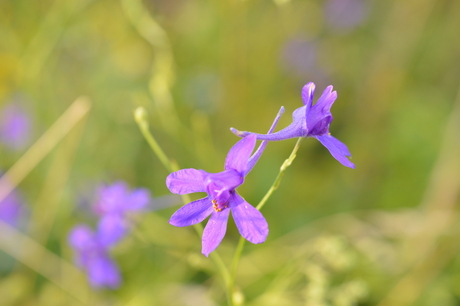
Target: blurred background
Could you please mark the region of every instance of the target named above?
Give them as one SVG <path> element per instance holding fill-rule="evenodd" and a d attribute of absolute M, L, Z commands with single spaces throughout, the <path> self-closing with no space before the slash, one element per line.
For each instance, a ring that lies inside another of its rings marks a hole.
<path fill-rule="evenodd" d="M 168 173 L 144 140 L 132 115 L 138 105 L 147 109 L 151 131 L 168 156 L 182 168 L 195 168 L 213 172 L 222 171 L 226 153 L 238 139 L 228 128 L 265 133 L 282 104 L 287 109 L 277 128 L 286 127 L 291 121 L 291 112 L 302 105 L 301 86 L 311 81 L 317 84 L 316 99 L 327 85 L 332 84 L 339 95 L 333 107 L 332 134 L 348 145 L 357 169 L 342 167 L 316 139 L 304 140 L 292 166 L 287 171 L 280 186 L 262 210 L 271 228 L 267 242 L 261 245 L 246 244 L 237 278 L 241 304 L 266 306 L 275 305 L 460 305 L 460 216 L 459 212 L 460 164 L 460 0 L 324 0 L 211 0 L 82 0 L 50 1 L 0 0 L 0 170 L 9 175 L 0 179 L 0 305 L 226 305 L 224 290 L 213 262 L 200 254 L 201 241 L 192 228 L 175 228 L 166 222 L 181 203 L 165 209 L 155 205 L 155 198 L 170 194 L 164 183 Z M 152 194 L 151 211 L 136 215 L 130 234 L 109 252 L 124 279 L 117 290 L 90 287 L 84 271 L 75 266 L 75 255 L 67 242 L 68 232 L 80 222 L 94 228 L 97 221 L 90 209 L 98 185 L 112 183 L 121 179 L 132 187 L 148 188 Z M 257 206 L 295 144 L 293 139 L 271 143 L 239 192 L 250 203 Z M 239 235 L 232 221 L 218 252 L 229 266 Z"/>

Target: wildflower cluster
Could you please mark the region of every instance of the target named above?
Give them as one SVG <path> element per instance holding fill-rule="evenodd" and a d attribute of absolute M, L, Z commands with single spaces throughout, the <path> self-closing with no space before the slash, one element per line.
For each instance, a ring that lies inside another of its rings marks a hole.
<path fill-rule="evenodd" d="M 247 240 L 255 244 L 264 242 L 268 234 L 268 224 L 261 213 L 236 192 L 236 188 L 243 184 L 245 177 L 254 166 L 262 154 L 268 141 L 277 141 L 301 137 L 305 138 L 312 137 L 317 139 L 328 149 L 332 156 L 345 166 L 354 168 L 354 164 L 347 158 L 351 155 L 346 145 L 330 135 L 329 128 L 333 118 L 330 110 L 337 97 L 336 91 L 332 91 L 332 85 L 326 88 L 317 102 L 313 106 L 313 99 L 315 88 L 315 83 L 307 83 L 302 90 L 302 97 L 304 105 L 293 112 L 293 122 L 285 128 L 275 133 L 271 133 L 284 109 L 283 107 L 275 120 L 268 134 L 260 134 L 249 132 L 244 132 L 231 128 L 232 132 L 243 139 L 239 141 L 230 149 L 225 162 L 224 171 L 217 173 L 209 173 L 203 170 L 191 169 L 184 169 L 171 173 L 166 180 L 166 185 L 172 193 L 185 194 L 200 192 L 207 193 L 206 197 L 187 204 L 174 213 L 168 222 L 173 225 L 181 227 L 196 224 L 211 216 L 204 230 L 202 240 L 202 253 L 207 256 L 218 247 L 226 232 L 227 222 L 230 212 L 241 235 Z M 263 140 L 258 150 L 252 155 L 257 140 Z"/>
<path fill-rule="evenodd" d="M 97 193 L 98 197 L 93 206 L 95 213 L 100 217 L 95 232 L 89 226 L 81 224 L 74 227 L 69 234 L 68 238 L 69 244 L 73 249 L 76 255 L 76 264 L 87 272 L 90 284 L 95 288 L 106 287 L 114 289 L 119 287 L 121 283 L 121 277 L 117 266 L 110 256 L 109 252 L 111 248 L 121 241 L 124 236 L 128 233 L 129 227 L 129 214 L 141 211 L 145 209 L 150 201 L 150 194 L 148 190 L 141 188 L 130 191 L 126 183 L 120 181 L 110 185 L 99 188 Z"/>

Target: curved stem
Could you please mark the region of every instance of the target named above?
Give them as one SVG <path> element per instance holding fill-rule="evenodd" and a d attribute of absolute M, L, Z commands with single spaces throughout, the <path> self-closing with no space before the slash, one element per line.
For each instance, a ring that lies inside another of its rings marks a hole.
<path fill-rule="evenodd" d="M 279 186 L 280 183 L 286 169 L 291 165 L 295 158 L 300 145 L 300 143 L 303 138 L 298 138 L 298 139 L 290 155 L 283 163 L 280 168 L 280 170 L 272 185 L 265 195 L 256 207 L 259 211 L 262 208 L 273 193 Z M 239 262 L 246 240 L 242 237 L 240 237 L 237 247 L 235 251 L 230 272 L 229 287 L 229 294 L 233 295 L 234 289 L 234 285 L 237 271 Z"/>
<path fill-rule="evenodd" d="M 144 108 L 138 107 L 134 113 L 135 120 L 137 123 L 144 137 L 153 151 L 157 156 L 163 165 L 168 171 L 173 172 L 179 170 L 177 164 L 172 161 L 168 158 L 151 133 L 150 134 L 149 125 L 147 119 L 147 114 Z M 222 276 L 226 290 L 227 299 L 230 306 L 234 305 L 233 304 L 232 297 L 232 291 L 227 290 L 231 287 L 231 276 L 228 268 L 224 264 L 222 259 L 218 253 L 215 251 L 211 254 L 211 258 L 214 262 L 217 268 Z M 199 237 L 201 236 L 203 231 L 203 226 L 200 224 L 196 224 L 193 226 Z M 188 195 L 182 195 L 182 199 L 185 205 L 191 201 Z"/>

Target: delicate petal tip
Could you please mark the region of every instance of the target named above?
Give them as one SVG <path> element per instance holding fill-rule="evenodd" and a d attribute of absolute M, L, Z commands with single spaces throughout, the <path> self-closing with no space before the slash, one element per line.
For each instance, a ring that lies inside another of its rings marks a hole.
<path fill-rule="evenodd" d="M 197 192 L 205 192 L 205 188 L 203 180 L 203 171 L 198 170 L 191 168 L 187 169 L 183 169 L 169 174 L 166 180 L 166 184 L 168 188 L 172 193 L 179 194 L 187 194 Z"/>
<path fill-rule="evenodd" d="M 312 104 L 313 98 L 315 90 L 315 84 L 312 82 L 308 82 L 302 89 L 302 97 L 304 105 L 307 105 L 309 108 Z"/>
<path fill-rule="evenodd" d="M 255 244 L 264 243 L 268 235 L 268 225 L 266 220 L 263 216 L 261 212 L 245 201 L 242 197 L 235 193 L 233 200 L 231 208 L 232 214 L 236 225 L 241 235 L 247 240 Z"/>
<path fill-rule="evenodd" d="M 230 150 L 227 155 L 224 168 L 227 170 L 233 169 L 240 173 L 244 173 L 247 167 L 248 161 L 254 149 L 256 142 L 257 136 L 254 134 L 252 134 L 238 141 Z"/>
<path fill-rule="evenodd" d="M 330 85 L 326 87 L 318 100 L 316 104 L 320 105 L 322 104 L 326 104 L 328 107 L 329 110 L 330 108 L 335 101 L 337 97 L 337 92 L 335 91 L 333 91 L 333 87 L 334 86 Z"/>
<path fill-rule="evenodd" d="M 344 144 L 337 139 L 329 135 L 323 135 L 319 136 L 315 136 L 329 151 L 333 157 L 343 165 L 350 168 L 354 169 L 355 167 L 354 163 L 351 162 L 347 157 L 347 156 L 351 156 L 350 151 L 349 153 L 348 149 L 345 144 Z"/>
<path fill-rule="evenodd" d="M 214 251 L 218 247 L 226 233 L 227 224 L 229 215 L 230 209 L 225 209 L 219 212 L 214 212 L 208 222 L 203 232 L 202 241 L 202 254 L 208 257 L 210 253 Z"/>
<path fill-rule="evenodd" d="M 168 222 L 173 226 L 182 227 L 193 225 L 201 222 L 213 212 L 212 204 L 208 198 L 204 198 L 187 204 L 182 207 L 173 214 Z"/>
<path fill-rule="evenodd" d="M 241 137 L 245 137 L 251 134 L 250 132 L 244 131 L 240 131 L 232 127 L 230 129 L 232 132 L 233 133 L 237 136 Z"/>

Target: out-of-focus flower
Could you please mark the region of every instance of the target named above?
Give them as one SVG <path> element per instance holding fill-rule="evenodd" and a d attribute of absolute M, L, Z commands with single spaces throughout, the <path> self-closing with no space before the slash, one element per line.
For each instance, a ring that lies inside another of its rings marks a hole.
<path fill-rule="evenodd" d="M 0 141 L 5 145 L 13 150 L 18 150 L 24 148 L 28 144 L 30 136 L 31 128 L 30 117 L 27 113 L 23 108 L 16 104 L 9 104 L 2 109 L 0 116 Z"/>
<path fill-rule="evenodd" d="M 297 37 L 287 41 L 282 51 L 282 61 L 287 71 L 294 72 L 300 76 L 310 73 L 317 69 L 317 46 L 313 42 Z"/>
<path fill-rule="evenodd" d="M 98 198 L 94 206 L 94 210 L 101 216 L 101 218 L 98 224 L 98 234 L 100 237 L 100 242 L 104 245 L 109 246 L 118 242 L 126 233 L 129 227 L 128 216 L 129 213 L 138 212 L 145 209 L 150 201 L 150 192 L 146 189 L 142 188 L 134 189 L 133 191 L 129 190 L 128 186 L 125 182 L 119 181 L 111 185 L 99 188 L 98 193 Z"/>
<path fill-rule="evenodd" d="M 352 29 L 363 22 L 367 16 L 368 10 L 366 4 L 363 0 L 328 0 L 325 4 L 324 11 L 325 9 L 325 19 L 328 24 L 333 28 L 339 31 L 347 31 Z"/>
<path fill-rule="evenodd" d="M 18 226 L 21 215 L 23 209 L 22 205 L 22 201 L 19 196 L 14 189 L 5 199 L 0 202 L 0 220 L 5 222 L 14 227 Z"/>
<path fill-rule="evenodd" d="M 200 223 L 207 217 L 211 216 L 204 230 L 202 240 L 202 253 L 206 256 L 215 250 L 225 235 L 230 210 L 236 225 L 240 233 L 244 238 L 253 243 L 263 243 L 268 235 L 268 225 L 264 217 L 258 210 L 248 203 L 236 192 L 236 188 L 242 184 L 246 175 L 251 171 L 261 156 L 268 142 L 264 140 L 254 154 L 252 153 L 256 143 L 256 136 L 250 136 L 239 141 L 231 148 L 227 156 L 223 172 L 213 173 L 195 169 L 183 169 L 170 174 L 166 180 L 166 185 L 173 194 L 186 194 L 198 192 L 206 192 L 208 197 L 186 204 L 174 213 L 168 222 L 175 226 L 182 227 Z M 268 132 L 269 134 L 273 131 L 284 111 L 282 106 Z"/>
<path fill-rule="evenodd" d="M 108 249 L 100 240 L 98 233 L 95 234 L 87 225 L 78 225 L 73 228 L 69 234 L 68 239 L 69 244 L 76 254 L 76 264 L 87 272 L 88 277 L 90 284 L 93 288 L 100 288 L 105 287 L 115 289 L 119 287 L 121 283 L 121 277 L 117 266 L 108 253 Z"/>
<path fill-rule="evenodd" d="M 352 168 L 356 166 L 346 157 L 351 155 L 346 145 L 331 135 L 329 129 L 331 123 L 333 119 L 330 109 L 337 97 L 336 91 L 332 91 L 333 87 L 328 85 L 315 105 L 312 105 L 313 97 L 315 89 L 315 84 L 311 82 L 302 87 L 302 96 L 304 105 L 293 112 L 293 122 L 287 127 L 273 134 L 258 134 L 250 132 L 241 131 L 231 128 L 232 132 L 241 137 L 245 137 L 251 135 L 256 135 L 259 140 L 277 141 L 291 138 L 304 137 L 312 137 L 318 140 L 328 149 L 332 156 L 345 166 Z"/>
<path fill-rule="evenodd" d="M 139 211 L 145 209 L 150 200 L 150 194 L 149 190 L 142 188 L 135 189 L 131 191 L 126 183 L 122 181 L 118 181 L 110 185 L 99 188 L 97 193 L 98 195 L 94 208 L 96 212 L 101 215 L 108 214 L 117 213 L 126 214 L 124 213 Z"/>

